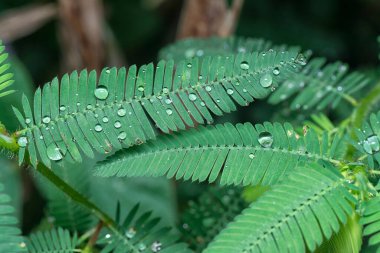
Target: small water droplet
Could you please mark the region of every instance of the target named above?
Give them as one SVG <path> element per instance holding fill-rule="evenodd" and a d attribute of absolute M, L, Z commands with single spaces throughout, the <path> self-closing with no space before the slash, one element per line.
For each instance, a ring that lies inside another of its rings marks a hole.
<path fill-rule="evenodd" d="M 146 245 L 143 243 L 139 243 L 137 246 L 138 250 L 141 252 L 145 250 L 146 249 Z"/>
<path fill-rule="evenodd" d="M 276 76 L 280 74 L 280 70 L 278 68 L 274 68 L 273 72 L 274 76 L 275 74 Z"/>
<path fill-rule="evenodd" d="M 25 248 L 26 247 L 26 243 L 24 242 L 22 242 L 18 245 L 22 248 Z"/>
<path fill-rule="evenodd" d="M 54 161 L 58 161 L 62 159 L 64 156 L 66 152 L 66 150 L 63 150 L 60 148 L 54 142 L 50 144 L 49 144 L 46 150 L 48 158 Z"/>
<path fill-rule="evenodd" d="M 255 157 L 256 156 L 252 153 L 250 153 L 249 156 L 250 159 L 254 159 Z"/>
<path fill-rule="evenodd" d="M 246 94 L 247 90 L 245 88 L 242 90 L 244 94 L 245 92 Z"/>
<path fill-rule="evenodd" d="M 162 92 L 165 94 L 169 93 L 169 89 L 165 87 L 166 88 L 163 88 Z"/>
<path fill-rule="evenodd" d="M 26 118 L 25 121 L 26 124 L 30 124 L 32 122 L 30 118 Z"/>
<path fill-rule="evenodd" d="M 66 107 L 62 105 L 62 106 L 59 107 L 59 110 L 63 112 L 64 111 L 66 110 Z"/>
<path fill-rule="evenodd" d="M 203 107 L 205 106 L 205 103 L 203 101 L 199 104 Z"/>
<path fill-rule="evenodd" d="M 189 69 L 190 67 L 191 69 L 192 65 L 191 63 L 187 63 L 186 67 L 187 66 Z"/>
<path fill-rule="evenodd" d="M 94 128 L 96 132 L 101 132 L 103 129 L 101 125 L 99 124 L 97 124 L 97 126 L 96 124 Z"/>
<path fill-rule="evenodd" d="M 271 133 L 267 132 L 261 132 L 259 135 L 258 141 L 261 146 L 265 148 L 270 148 L 272 146 L 273 142 L 273 137 Z"/>
<path fill-rule="evenodd" d="M 337 89 L 337 91 L 342 91 L 343 89 L 343 87 L 342 86 L 338 86 Z"/>
<path fill-rule="evenodd" d="M 118 127 L 119 129 L 122 125 L 120 121 L 116 121 L 114 124 L 114 127 L 118 129 Z"/>
<path fill-rule="evenodd" d="M 50 123 L 51 119 L 50 117 L 46 116 L 44 118 L 43 116 L 42 122 L 46 124 Z"/>
<path fill-rule="evenodd" d="M 126 115 L 126 110 L 123 108 L 119 108 L 117 112 L 118 116 L 122 117 Z"/>
<path fill-rule="evenodd" d="M 102 119 L 102 120 L 104 123 L 108 123 L 109 121 L 108 117 L 104 116 Z"/>
<path fill-rule="evenodd" d="M 125 235 L 128 239 L 132 239 L 135 235 L 136 234 L 136 230 L 133 228 L 132 228 L 128 229 L 128 230 L 125 234 Z"/>
<path fill-rule="evenodd" d="M 97 99 L 104 100 L 108 97 L 109 93 L 107 87 L 103 86 L 99 86 L 95 89 L 94 94 Z"/>
<path fill-rule="evenodd" d="M 373 136 L 369 136 L 365 141 L 364 139 L 362 146 L 366 153 L 371 154 L 378 152 L 380 149 L 380 144 L 379 139 L 377 135 L 371 135 Z"/>
<path fill-rule="evenodd" d="M 165 101 L 166 104 L 171 104 L 172 102 L 173 101 L 169 98 L 166 98 Z"/>
<path fill-rule="evenodd" d="M 240 68 L 243 70 L 248 70 L 249 69 L 249 65 L 247 61 L 242 61 L 240 65 Z"/>
<path fill-rule="evenodd" d="M 91 110 L 93 108 L 91 104 L 89 104 L 85 107 L 89 110 Z"/>
<path fill-rule="evenodd" d="M 166 108 L 166 112 L 168 115 L 172 115 L 173 112 L 172 109 L 168 108 L 167 110 Z"/>
<path fill-rule="evenodd" d="M 264 74 L 260 79 L 260 85 L 265 88 L 271 86 L 273 81 L 272 76 L 269 74 Z"/>
<path fill-rule="evenodd" d="M 110 73 L 110 70 L 108 69 L 107 68 L 105 72 L 108 74 Z"/>
<path fill-rule="evenodd" d="M 125 140 L 127 136 L 126 132 L 123 131 L 119 133 L 118 138 L 120 140 Z"/>
<path fill-rule="evenodd" d="M 198 49 L 200 50 L 197 50 L 196 54 L 199 58 L 200 57 L 204 55 L 204 51 L 202 49 Z"/>
<path fill-rule="evenodd" d="M 21 136 L 18 140 L 17 142 L 20 147 L 26 147 L 28 143 L 28 140 L 26 136 Z"/>
<path fill-rule="evenodd" d="M 189 48 L 191 49 L 187 49 L 185 52 L 185 56 L 186 58 L 190 58 L 194 57 L 195 53 L 196 53 L 195 50 L 196 49 Z"/>
<path fill-rule="evenodd" d="M 111 235 L 110 234 L 106 234 L 105 237 L 107 239 L 111 238 Z"/>
<path fill-rule="evenodd" d="M 306 63 L 306 59 L 304 55 L 303 54 L 299 54 L 296 59 L 296 62 L 299 63 L 299 64 L 304 66 L 305 64 L 306 66 L 307 61 Z"/>
<path fill-rule="evenodd" d="M 143 92 L 145 90 L 144 86 L 139 86 L 137 89 L 138 91 Z"/>
<path fill-rule="evenodd" d="M 227 94 L 232 95 L 234 92 L 234 90 L 230 88 L 228 89 L 227 90 Z"/>
<path fill-rule="evenodd" d="M 197 97 L 195 94 L 191 93 L 190 92 L 189 96 L 188 96 L 190 101 L 194 101 L 198 98 Z"/>
<path fill-rule="evenodd" d="M 158 241 L 156 241 L 152 243 L 151 248 L 152 252 L 156 252 L 155 253 L 160 251 L 162 246 L 162 243 Z"/>
<path fill-rule="evenodd" d="M 212 90 L 211 86 L 206 86 L 205 89 L 208 93 L 209 92 Z"/>

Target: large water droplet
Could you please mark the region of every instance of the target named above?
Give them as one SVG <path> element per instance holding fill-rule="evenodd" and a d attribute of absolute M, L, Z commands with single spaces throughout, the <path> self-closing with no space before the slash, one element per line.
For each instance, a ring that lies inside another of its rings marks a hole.
<path fill-rule="evenodd" d="M 172 115 L 173 112 L 172 109 L 168 108 L 167 110 L 166 108 L 166 112 L 168 115 Z"/>
<path fill-rule="evenodd" d="M 123 108 L 119 108 L 117 112 L 118 116 L 122 117 L 126 115 L 126 110 Z"/>
<path fill-rule="evenodd" d="M 268 74 L 264 74 L 260 79 L 260 85 L 265 88 L 271 86 L 273 81 L 273 80 L 271 75 L 267 73 Z"/>
<path fill-rule="evenodd" d="M 377 135 L 371 135 L 373 136 L 369 136 L 366 140 L 363 141 L 363 148 L 368 154 L 372 154 L 378 152 L 380 149 L 380 144 L 379 139 Z"/>
<path fill-rule="evenodd" d="M 232 95 L 234 92 L 234 90 L 230 88 L 228 89 L 227 90 L 227 94 Z"/>
<path fill-rule="evenodd" d="M 189 95 L 189 99 L 190 101 L 194 101 L 198 98 L 197 97 L 195 94 L 191 93 Z"/>
<path fill-rule="evenodd" d="M 103 86 L 99 86 L 95 89 L 94 93 L 95 97 L 101 100 L 105 100 L 108 97 L 109 93 L 107 87 Z"/>
<path fill-rule="evenodd" d="M 240 68 L 243 70 L 248 70 L 249 69 L 249 65 L 247 61 L 242 61 L 240 65 Z"/>
<path fill-rule="evenodd" d="M 97 126 L 96 124 L 94 128 L 96 132 L 101 132 L 103 129 L 101 125 L 99 124 L 97 124 Z"/>
<path fill-rule="evenodd" d="M 17 142 L 20 147 L 26 147 L 28 143 L 28 141 L 27 137 L 23 136 L 21 136 L 18 140 Z"/>
<path fill-rule="evenodd" d="M 155 253 L 160 251 L 162 246 L 162 243 L 158 241 L 156 241 L 152 243 L 151 248 L 152 252 L 156 252 Z"/>
<path fill-rule="evenodd" d="M 127 136 L 126 132 L 123 131 L 119 133 L 118 138 L 120 140 L 125 140 Z"/>
<path fill-rule="evenodd" d="M 46 124 L 50 123 L 51 119 L 49 116 L 45 116 L 44 118 L 43 116 L 42 122 Z"/>
<path fill-rule="evenodd" d="M 273 137 L 271 133 L 267 132 L 261 132 L 259 135 L 258 141 L 261 146 L 265 148 L 270 148 L 272 146 L 273 142 Z"/>
<path fill-rule="evenodd" d="M 48 158 L 54 161 L 58 161 L 62 159 L 64 156 L 66 152 L 66 150 L 63 150 L 58 147 L 55 143 L 50 143 L 52 144 L 49 144 L 46 150 Z"/>
<path fill-rule="evenodd" d="M 119 129 L 122 125 L 120 121 L 116 121 L 114 124 L 114 127 L 118 129 L 118 127 Z"/>

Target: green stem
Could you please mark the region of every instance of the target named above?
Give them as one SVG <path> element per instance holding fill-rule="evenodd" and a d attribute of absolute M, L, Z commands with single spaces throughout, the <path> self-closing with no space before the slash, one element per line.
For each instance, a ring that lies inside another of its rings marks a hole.
<path fill-rule="evenodd" d="M 0 148 L 4 148 L 12 152 L 15 152 L 19 149 L 15 136 L 11 135 L 8 134 L 4 125 L 0 122 Z"/>
<path fill-rule="evenodd" d="M 112 218 L 110 217 L 96 206 L 95 204 L 91 202 L 84 196 L 73 188 L 59 177 L 51 170 L 41 163 L 39 163 L 37 167 L 37 171 L 41 174 L 69 197 L 89 210 L 100 220 L 102 221 L 104 225 L 110 229 L 113 233 L 119 233 L 116 225 Z"/>

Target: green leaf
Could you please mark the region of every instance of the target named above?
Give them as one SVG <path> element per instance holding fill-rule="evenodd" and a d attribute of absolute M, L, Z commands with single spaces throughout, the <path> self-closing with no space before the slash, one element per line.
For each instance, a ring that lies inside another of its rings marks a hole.
<path fill-rule="evenodd" d="M 296 171 L 290 174 L 288 178 L 268 191 L 249 207 L 220 233 L 204 252 L 208 253 L 251 252 L 297 252 L 314 251 L 326 239 L 330 238 L 334 232 L 338 232 L 341 224 L 345 224 L 354 211 L 352 206 L 357 201 L 344 186 L 345 181 L 337 171 L 329 166 L 325 168 L 318 164 L 314 164 L 309 166 L 300 168 Z"/>
<path fill-rule="evenodd" d="M 9 196 L 4 193 L 4 185 L 0 183 L 0 252 L 15 253 L 22 252 L 26 252 L 26 245 L 24 239 L 21 235 L 21 231 L 17 227 L 18 220 L 14 216 L 14 208 L 9 204 L 11 200 Z"/>
<path fill-rule="evenodd" d="M 22 162 L 26 148 L 28 149 L 31 163 L 36 166 L 38 160 L 50 168 L 53 162 L 64 159 L 68 162 L 82 162 L 82 152 L 86 157 L 94 158 L 93 150 L 103 154 L 154 139 L 156 135 L 154 124 L 161 130 L 166 133 L 213 121 L 212 114 L 219 115 L 237 110 L 236 104 L 244 106 L 256 99 L 267 97 L 275 86 L 299 70 L 299 64 L 296 60 L 298 53 L 297 48 L 281 52 L 269 51 L 265 54 L 253 53 L 222 57 L 207 57 L 201 61 L 195 58 L 188 62 L 180 62 L 173 71 L 174 61 L 160 61 L 154 69 L 153 64 L 143 65 L 138 71 L 135 65 L 128 69 L 104 69 L 97 81 L 97 73 L 93 71 L 89 73 L 85 70 L 79 74 L 75 72 L 63 76 L 60 82 L 56 79 L 35 92 L 33 111 L 26 96 L 22 97 L 24 116 L 15 108 L 15 113 L 23 128 L 19 133 L 28 140 L 27 146 L 20 147 L 19 155 Z M 271 76 L 274 68 L 281 69 L 281 75 Z"/>
<path fill-rule="evenodd" d="M 296 167 L 309 162 L 322 160 L 338 164 L 335 149 L 342 140 L 337 134 L 331 141 L 326 133 L 320 140 L 312 129 L 304 136 L 298 136 L 290 124 L 283 124 L 266 122 L 262 125 L 258 124 L 254 126 L 249 123 L 234 125 L 230 124 L 202 127 L 177 134 L 162 136 L 156 140 L 132 149 L 122 151 L 97 164 L 95 175 L 102 176 L 134 177 L 139 176 L 162 176 L 166 174 L 168 178 L 182 179 L 202 182 L 206 180 L 213 182 L 219 178 L 222 185 L 240 184 L 247 185 L 270 185 L 275 184 L 287 174 L 293 171 Z"/>
<path fill-rule="evenodd" d="M 8 57 L 8 55 L 5 51 L 5 47 L 0 39 L 0 98 L 8 95 L 13 93 L 15 91 L 13 90 L 6 90 L 8 87 L 12 85 L 14 81 L 13 78 L 13 73 L 10 73 L 9 70 L 11 66 L 6 61 Z"/>
<path fill-rule="evenodd" d="M 366 236 L 370 236 L 369 241 L 369 245 L 377 245 L 377 247 L 380 247 L 380 196 L 378 196 L 373 198 L 366 202 L 365 201 L 364 209 L 364 213 L 361 219 L 360 218 L 360 223 L 364 225 L 363 235 Z"/>
<path fill-rule="evenodd" d="M 186 253 L 190 253 L 190 251 L 185 243 L 178 243 L 178 236 L 170 232 L 170 228 L 159 226 L 160 219 L 152 217 L 152 212 L 146 212 L 141 215 L 137 215 L 139 207 L 139 205 L 135 205 L 128 214 L 122 221 L 116 221 L 120 223 L 118 231 L 108 231 L 108 229 L 104 229 L 99 237 L 98 244 L 104 246 L 101 253 L 105 253 L 114 252 L 114 253 L 123 252 L 127 253 L 142 252 Z M 120 213 L 119 209 L 116 214 Z"/>
<path fill-rule="evenodd" d="M 37 232 L 31 235 L 28 244 L 28 253 L 56 253 L 58 252 L 63 253 L 67 253 L 76 252 L 76 248 L 78 239 L 75 233 L 72 237 L 68 231 L 61 228 L 53 229 L 43 232 Z"/>

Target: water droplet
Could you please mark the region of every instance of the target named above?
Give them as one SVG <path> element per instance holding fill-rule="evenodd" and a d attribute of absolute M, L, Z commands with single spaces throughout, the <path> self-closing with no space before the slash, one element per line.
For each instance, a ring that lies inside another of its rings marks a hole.
<path fill-rule="evenodd" d="M 273 142 L 273 135 L 272 137 L 271 133 L 267 132 L 262 132 L 259 134 L 259 138 L 258 141 L 261 146 L 265 148 L 270 148 L 272 146 Z"/>
<path fill-rule="evenodd" d="M 202 49 L 198 49 L 200 50 L 197 50 L 196 54 L 199 58 L 200 57 L 204 55 L 204 51 Z"/>
<path fill-rule="evenodd" d="M 94 93 L 95 97 L 101 100 L 105 100 L 108 97 L 109 93 L 107 87 L 103 86 L 99 86 L 95 89 Z"/>
<path fill-rule="evenodd" d="M 21 136 L 18 140 L 17 142 L 20 147 L 26 147 L 28 143 L 28 140 L 26 136 Z"/>
<path fill-rule="evenodd" d="M 97 124 L 97 126 L 96 124 L 94 128 L 96 132 L 101 132 L 103 129 L 101 125 L 99 124 Z"/>
<path fill-rule="evenodd" d="M 185 52 L 185 56 L 186 58 L 190 58 L 194 57 L 195 53 L 195 49 L 189 48 L 191 49 L 186 50 Z"/>
<path fill-rule="evenodd" d="M 137 246 L 138 250 L 141 252 L 145 250 L 146 249 L 146 245 L 143 243 L 139 243 Z"/>
<path fill-rule="evenodd" d="M 110 70 L 108 69 L 107 68 L 105 72 L 108 74 L 110 73 Z"/>
<path fill-rule="evenodd" d="M 26 118 L 25 121 L 26 124 L 30 124 L 32 122 L 30 118 Z"/>
<path fill-rule="evenodd" d="M 119 108 L 117 112 L 118 116 L 122 117 L 126 115 L 126 110 L 123 108 Z"/>
<path fill-rule="evenodd" d="M 260 79 L 260 85 L 265 88 L 271 86 L 273 81 L 272 76 L 269 74 L 264 74 Z"/>
<path fill-rule="evenodd" d="M 187 66 L 189 69 L 190 67 L 191 69 L 192 65 L 191 63 L 187 63 L 186 67 Z"/>
<path fill-rule="evenodd" d="M 110 234 L 106 234 L 105 237 L 107 239 L 111 238 L 111 235 Z"/>
<path fill-rule="evenodd" d="M 58 161 L 62 159 L 64 156 L 66 152 L 66 150 L 63 150 L 58 147 L 55 143 L 50 143 L 52 144 L 49 144 L 46 150 L 48 158 L 54 161 Z"/>
<path fill-rule="evenodd" d="M 299 54 L 296 59 L 296 62 L 299 63 L 299 64 L 304 66 L 305 64 L 306 66 L 307 61 L 306 63 L 306 59 L 304 55 L 303 54 Z"/>
<path fill-rule="evenodd" d="M 245 92 L 246 94 L 247 90 L 245 88 L 242 90 L 244 94 Z"/>
<path fill-rule="evenodd" d="M 250 159 L 254 159 L 255 157 L 256 156 L 252 153 L 250 153 L 249 156 Z"/>
<path fill-rule="evenodd" d="M 45 116 L 44 118 L 43 116 L 42 122 L 46 124 L 50 123 L 51 119 L 49 116 Z"/>
<path fill-rule="evenodd" d="M 249 65 L 247 61 L 242 61 L 240 65 L 240 68 L 243 70 L 248 70 L 249 69 Z"/>
<path fill-rule="evenodd" d="M 25 248 L 26 247 L 26 243 L 24 242 L 22 242 L 18 245 L 22 248 Z"/>
<path fill-rule="evenodd" d="M 232 95 L 234 92 L 234 90 L 230 88 L 228 89 L 227 90 L 227 94 Z"/>
<path fill-rule="evenodd" d="M 169 89 L 165 87 L 166 88 L 163 88 L 162 92 L 165 94 L 169 93 Z"/>
<path fill-rule="evenodd" d="M 198 98 L 197 97 L 195 94 L 191 93 L 189 95 L 189 99 L 190 101 L 194 101 Z"/>
<path fill-rule="evenodd" d="M 205 103 L 203 101 L 199 104 L 203 107 L 205 106 Z"/>
<path fill-rule="evenodd" d="M 380 144 L 379 139 L 377 135 L 371 135 L 373 136 L 369 136 L 365 141 L 364 139 L 362 146 L 363 144 L 363 149 L 364 149 L 366 153 L 371 154 L 378 152 L 380 149 Z"/>
<path fill-rule="evenodd" d="M 104 123 L 108 123 L 109 121 L 108 117 L 104 116 L 102 119 L 102 120 Z"/>
<path fill-rule="evenodd" d="M 132 228 L 128 229 L 128 230 L 125 234 L 125 235 L 128 239 L 132 239 L 135 235 L 136 234 L 136 230 L 133 228 Z"/>
<path fill-rule="evenodd" d="M 342 86 L 338 86 L 337 89 L 337 91 L 342 91 L 343 89 L 343 87 Z"/>
<path fill-rule="evenodd" d="M 114 124 L 114 127 L 118 129 L 118 127 L 119 129 L 122 125 L 120 121 L 116 121 Z"/>
<path fill-rule="evenodd" d="M 169 98 L 166 98 L 165 101 L 166 104 L 171 104 L 172 102 L 173 101 Z"/>
<path fill-rule="evenodd" d="M 119 133 L 118 138 L 120 140 L 125 140 L 127 136 L 126 132 L 123 131 Z"/>
<path fill-rule="evenodd" d="M 138 89 L 138 91 L 143 92 L 145 90 L 144 86 L 140 86 L 136 89 Z"/>
<path fill-rule="evenodd" d="M 166 108 L 166 112 L 168 115 L 172 115 L 173 112 L 172 109 L 168 108 L 167 110 Z"/>
<path fill-rule="evenodd" d="M 276 76 L 280 74 L 280 70 L 278 68 L 274 68 L 273 72 L 274 76 L 275 74 Z"/>
<path fill-rule="evenodd" d="M 152 243 L 151 248 L 152 252 L 156 252 L 155 253 L 160 251 L 162 246 L 162 243 L 158 241 L 156 241 Z"/>
<path fill-rule="evenodd" d="M 205 89 L 208 93 L 209 92 L 212 90 L 211 86 L 206 86 Z"/>
<path fill-rule="evenodd" d="M 85 107 L 89 110 L 91 110 L 93 108 L 91 104 L 89 104 Z"/>
<path fill-rule="evenodd" d="M 66 109 L 66 107 L 62 105 L 62 106 L 59 107 L 60 112 L 61 111 L 65 111 Z"/>

